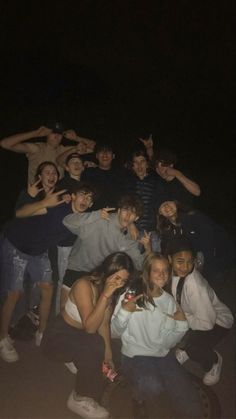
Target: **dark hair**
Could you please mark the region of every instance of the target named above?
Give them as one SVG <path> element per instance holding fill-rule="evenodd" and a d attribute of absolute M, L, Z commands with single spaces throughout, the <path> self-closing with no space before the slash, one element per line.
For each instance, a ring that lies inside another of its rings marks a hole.
<path fill-rule="evenodd" d="M 181 236 L 179 237 L 173 238 L 173 239 L 169 241 L 167 248 L 167 253 L 172 256 L 180 252 L 187 251 L 192 253 L 194 257 L 196 256 L 196 252 L 193 245 L 190 240 L 186 237 L 185 236 Z"/>
<path fill-rule="evenodd" d="M 128 169 L 132 171 L 133 165 L 133 161 L 135 157 L 140 157 L 140 156 L 144 157 L 148 165 L 149 165 L 149 160 L 145 147 L 143 148 L 139 147 L 141 148 L 137 148 L 130 153 L 127 160 L 126 165 L 127 169 Z"/>
<path fill-rule="evenodd" d="M 93 201 L 95 200 L 97 196 L 97 192 L 94 186 L 87 182 L 81 182 L 79 180 L 77 185 L 76 183 L 72 185 L 71 192 L 72 193 L 76 194 L 82 192 L 90 194 L 92 194 Z"/>
<path fill-rule="evenodd" d="M 94 154 L 96 154 L 102 151 L 108 151 L 113 153 L 113 148 L 110 144 L 104 143 L 99 143 L 101 144 L 96 144 L 94 152 L 96 153 Z"/>
<path fill-rule="evenodd" d="M 58 182 L 60 175 L 59 171 L 55 163 L 54 163 L 50 161 L 42 161 L 38 166 L 36 170 L 35 177 L 35 181 L 39 180 L 39 176 L 41 176 L 44 169 L 48 166 L 52 166 L 56 170 L 57 176 L 57 182 Z M 38 199 L 42 199 L 44 198 L 46 194 L 44 190 L 41 190 L 37 196 Z M 39 189 L 43 187 L 42 183 L 41 181 L 38 185 L 38 187 Z M 56 190 L 56 186 L 55 184 L 55 188 Z"/>
<path fill-rule="evenodd" d="M 142 216 L 143 212 L 143 204 L 141 199 L 139 195 L 134 193 L 129 193 L 131 194 L 124 195 L 119 199 L 118 206 L 119 209 L 130 209 L 134 211 L 138 217 Z"/>
<path fill-rule="evenodd" d="M 176 164 L 178 160 L 177 156 L 172 150 L 165 148 L 161 148 L 160 150 L 159 148 L 155 156 L 155 162 L 162 162 L 168 165 L 174 164 L 172 165 L 175 165 Z"/>
<path fill-rule="evenodd" d="M 120 270 L 124 269 L 128 271 L 130 275 L 129 281 L 132 281 L 132 276 L 135 271 L 134 265 L 131 257 L 124 252 L 114 252 L 106 257 L 104 261 L 95 269 L 91 273 L 88 279 L 98 287 L 100 294 L 104 287 L 107 278 Z M 125 283 L 125 287 L 120 288 L 114 293 L 116 297 L 122 293 L 127 286 Z"/>

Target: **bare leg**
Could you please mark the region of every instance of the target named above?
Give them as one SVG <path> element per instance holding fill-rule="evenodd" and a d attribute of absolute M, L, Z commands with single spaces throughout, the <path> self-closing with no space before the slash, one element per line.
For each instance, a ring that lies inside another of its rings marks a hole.
<path fill-rule="evenodd" d="M 22 293 L 22 292 L 18 290 L 13 290 L 15 291 L 9 291 L 8 295 L 4 303 L 3 304 L 1 312 L 0 335 L 0 339 L 2 339 L 8 336 L 8 333 L 12 315 L 16 304 L 20 297 Z"/>
<path fill-rule="evenodd" d="M 53 292 L 53 284 L 49 283 L 39 283 L 39 285 L 41 292 L 41 297 L 39 310 L 40 316 L 39 331 L 41 334 L 45 330 L 48 318 L 50 311 L 52 298 Z"/>
<path fill-rule="evenodd" d="M 60 303 L 60 311 L 61 313 L 64 309 L 69 293 L 69 289 L 67 289 L 63 287 L 61 290 Z"/>

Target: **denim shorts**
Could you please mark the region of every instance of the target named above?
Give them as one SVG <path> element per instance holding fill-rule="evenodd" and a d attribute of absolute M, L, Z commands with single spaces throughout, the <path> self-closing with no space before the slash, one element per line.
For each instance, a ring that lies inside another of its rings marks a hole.
<path fill-rule="evenodd" d="M 26 274 L 32 282 L 43 283 L 41 282 L 52 283 L 52 271 L 50 262 L 48 256 L 47 252 L 39 255 L 28 255 L 20 251 L 16 248 L 5 238 L 1 242 L 1 290 L 5 293 L 12 290 L 23 290 L 23 284 Z"/>

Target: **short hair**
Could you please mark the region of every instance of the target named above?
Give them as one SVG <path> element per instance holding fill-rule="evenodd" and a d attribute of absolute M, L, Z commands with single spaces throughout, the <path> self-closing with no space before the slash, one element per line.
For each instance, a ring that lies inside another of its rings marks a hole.
<path fill-rule="evenodd" d="M 121 209 L 132 209 L 134 212 L 135 210 L 136 215 L 140 217 L 143 213 L 143 203 L 139 195 L 134 193 L 131 193 L 129 194 L 124 195 L 119 199 L 118 204 L 118 208 Z"/>
<path fill-rule="evenodd" d="M 172 165 L 175 165 L 176 164 L 178 160 L 177 156 L 172 150 L 165 148 L 160 148 L 157 152 L 155 158 L 155 162 L 162 162 L 168 165 L 174 164 Z"/>
<path fill-rule="evenodd" d="M 94 154 L 96 154 L 103 151 L 108 151 L 112 153 L 114 152 L 113 149 L 112 145 L 107 143 L 99 143 L 101 144 L 96 144 L 94 152 L 96 153 Z"/>
<path fill-rule="evenodd" d="M 93 185 L 89 184 L 91 183 L 83 182 L 78 182 L 78 184 L 73 184 L 72 188 L 71 189 L 71 193 L 77 194 L 78 193 L 83 192 L 87 194 L 92 194 L 92 197 L 93 201 L 95 200 L 97 196 L 97 192 Z"/>
<path fill-rule="evenodd" d="M 180 252 L 187 251 L 192 253 L 195 258 L 196 254 L 196 251 L 192 243 L 187 236 L 181 236 L 171 239 L 167 244 L 167 254 L 172 256 Z"/>
<path fill-rule="evenodd" d="M 56 165 L 56 164 L 51 161 L 45 161 L 41 162 L 38 166 L 36 170 L 35 176 L 35 180 L 37 181 L 39 177 L 42 173 L 44 169 L 46 166 L 50 166 L 54 167 L 54 168 L 56 171 L 58 178 L 58 180 L 60 176 L 59 171 Z"/>

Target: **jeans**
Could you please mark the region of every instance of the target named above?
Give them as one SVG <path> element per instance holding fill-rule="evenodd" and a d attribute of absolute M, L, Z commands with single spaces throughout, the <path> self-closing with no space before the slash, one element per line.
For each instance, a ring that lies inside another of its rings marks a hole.
<path fill-rule="evenodd" d="M 165 357 L 136 356 L 132 358 L 122 355 L 122 370 L 132 388 L 133 398 L 139 401 L 142 401 L 155 398 L 163 392 L 167 395 L 174 408 L 181 418 L 203 418 L 203 412 L 199 395 L 188 374 L 183 367 L 178 362 L 173 354 L 169 352 Z"/>

